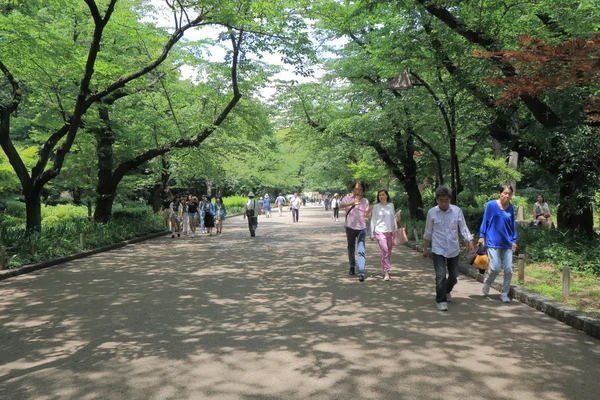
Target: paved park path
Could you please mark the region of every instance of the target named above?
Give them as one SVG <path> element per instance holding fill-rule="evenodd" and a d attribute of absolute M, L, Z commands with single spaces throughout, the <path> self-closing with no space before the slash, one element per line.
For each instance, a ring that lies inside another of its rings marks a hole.
<path fill-rule="evenodd" d="M 600 399 L 600 342 L 520 303 L 502 304 L 495 291 L 487 301 L 481 294 L 481 284 L 461 275 L 448 313 L 436 310 L 434 302 L 434 277 L 431 262 L 405 246 L 394 251 L 391 282 L 381 280 L 377 244 L 367 243 L 367 281 L 360 283 L 348 274 L 342 221 L 335 223 L 323 209 L 307 207 L 300 210 L 300 223 L 292 223 L 290 213 L 268 219 L 261 216 L 256 238 L 250 238 L 245 221 L 240 216 L 226 220 L 223 236 L 173 239 L 167 236 L 0 282 L 0 399 L 477 399 Z"/>

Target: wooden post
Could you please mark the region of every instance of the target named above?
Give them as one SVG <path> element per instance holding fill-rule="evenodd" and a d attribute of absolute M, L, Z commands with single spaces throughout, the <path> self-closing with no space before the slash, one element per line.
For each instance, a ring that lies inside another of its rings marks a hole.
<path fill-rule="evenodd" d="M 83 251 L 85 247 L 84 238 L 84 234 L 82 233 L 80 233 L 80 250 Z"/>
<path fill-rule="evenodd" d="M 525 273 L 525 255 L 523 254 L 519 254 L 518 257 L 518 281 L 522 283 L 523 281 L 524 283 Z"/>
<path fill-rule="evenodd" d="M 562 297 L 565 301 L 569 300 L 570 290 L 570 270 L 568 266 L 564 266 L 563 268 L 562 275 Z"/>
<path fill-rule="evenodd" d="M 419 242 L 419 237 L 416 229 L 413 229 L 414 237 L 416 242 Z"/>
<path fill-rule="evenodd" d="M 523 221 L 524 219 L 524 213 L 523 206 L 519 206 L 518 208 L 517 217 L 517 221 Z"/>
<path fill-rule="evenodd" d="M 5 246 L 1 246 L 0 249 L 0 270 L 2 270 L 6 269 L 7 265 L 7 261 L 6 248 Z"/>

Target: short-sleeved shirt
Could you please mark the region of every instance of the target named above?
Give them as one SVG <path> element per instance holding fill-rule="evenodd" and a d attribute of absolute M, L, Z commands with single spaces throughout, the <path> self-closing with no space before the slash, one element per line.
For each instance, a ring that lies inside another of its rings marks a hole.
<path fill-rule="evenodd" d="M 352 229 L 357 230 L 361 230 L 366 229 L 366 224 L 365 213 L 369 207 L 369 201 L 363 197 L 360 201 L 358 205 L 354 206 L 350 206 L 346 207 L 346 217 L 345 226 Z M 356 200 L 351 196 L 345 196 L 341 201 L 342 204 L 347 203 L 352 203 Z"/>
<path fill-rule="evenodd" d="M 547 203 L 545 203 L 541 204 L 536 202 L 534 206 L 535 214 L 538 216 L 542 216 L 546 214 L 549 214 L 549 208 Z"/>

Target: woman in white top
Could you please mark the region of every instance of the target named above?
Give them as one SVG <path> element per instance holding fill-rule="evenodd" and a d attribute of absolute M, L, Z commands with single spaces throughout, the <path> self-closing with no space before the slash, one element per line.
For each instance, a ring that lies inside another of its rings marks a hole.
<path fill-rule="evenodd" d="M 377 239 L 381 253 L 381 263 L 385 281 L 389 281 L 390 277 L 389 273 L 390 269 L 390 259 L 393 242 L 392 239 L 393 232 L 397 227 L 394 205 L 388 201 L 390 200 L 389 193 L 383 189 L 377 193 L 378 203 L 373 208 L 371 213 L 370 230 L 371 241 Z"/>

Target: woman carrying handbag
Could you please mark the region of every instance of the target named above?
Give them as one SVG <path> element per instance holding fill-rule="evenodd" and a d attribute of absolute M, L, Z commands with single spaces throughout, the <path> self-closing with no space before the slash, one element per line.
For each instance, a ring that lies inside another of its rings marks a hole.
<path fill-rule="evenodd" d="M 391 254 L 392 246 L 394 245 L 393 240 L 394 233 L 398 230 L 395 214 L 394 206 L 390 201 L 389 193 L 383 189 L 378 191 L 377 195 L 378 203 L 371 209 L 370 234 L 371 241 L 377 239 L 381 254 L 381 264 L 385 282 L 390 280 Z"/>

